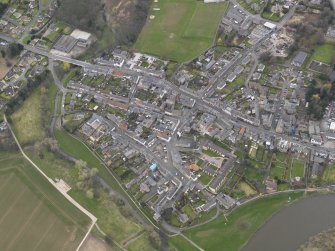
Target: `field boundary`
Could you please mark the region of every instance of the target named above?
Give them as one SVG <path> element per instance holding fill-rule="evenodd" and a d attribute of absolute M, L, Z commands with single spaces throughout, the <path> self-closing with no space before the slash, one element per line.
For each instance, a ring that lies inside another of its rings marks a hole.
<path fill-rule="evenodd" d="M 72 197 L 62 190 L 58 188 L 58 187 L 53 180 L 46 175 L 24 152 L 15 134 L 7 120 L 6 115 L 4 115 L 4 120 L 7 125 L 22 155 L 43 177 L 47 179 L 49 183 L 61 193 L 70 203 L 76 207 L 83 213 L 91 219 L 92 223 L 83 239 L 78 246 L 76 250 L 77 251 L 78 251 L 86 240 L 92 229 L 96 223 L 97 222 L 97 218 L 73 199 Z"/>

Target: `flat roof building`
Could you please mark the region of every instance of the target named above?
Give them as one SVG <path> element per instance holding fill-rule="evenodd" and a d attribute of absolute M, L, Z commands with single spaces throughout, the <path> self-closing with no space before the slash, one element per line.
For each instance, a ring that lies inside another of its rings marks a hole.
<path fill-rule="evenodd" d="M 308 55 L 306 52 L 300 51 L 299 51 L 293 59 L 291 63 L 293 65 L 299 67 L 301 67 L 305 61 Z"/>
<path fill-rule="evenodd" d="M 56 42 L 54 46 L 53 45 L 53 49 L 67 53 L 71 52 L 71 51 L 76 44 L 77 43 L 77 39 L 74 38 L 74 37 L 66 35 L 62 35 Z"/>

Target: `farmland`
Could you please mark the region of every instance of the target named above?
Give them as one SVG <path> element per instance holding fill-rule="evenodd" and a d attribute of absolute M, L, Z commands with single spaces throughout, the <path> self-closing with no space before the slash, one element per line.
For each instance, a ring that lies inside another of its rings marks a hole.
<path fill-rule="evenodd" d="M 19 154 L 4 152 L 0 154 L 0 190 L 3 196 L 0 199 L 0 234 L 2 238 L 0 240 L 0 250 L 75 250 L 86 233 L 89 222 L 89 218 L 84 215 L 76 208 L 71 204 L 56 190 L 27 162 Z"/>
<path fill-rule="evenodd" d="M 135 49 L 147 53 L 163 57 L 180 62 L 190 60 L 211 46 L 215 38 L 217 27 L 221 18 L 228 6 L 228 3 L 216 4 L 205 4 L 199 1 L 187 0 L 171 0 L 167 1 L 160 1 L 153 4 L 153 9 L 151 15 L 154 19 L 149 19 L 142 31 L 135 45 Z"/>
<path fill-rule="evenodd" d="M 26 153 L 51 179 L 61 178 L 72 188 L 68 194 L 80 204 L 94 214 L 98 219 L 98 223 L 102 230 L 116 242 L 122 242 L 136 235 L 144 229 L 142 225 L 138 223 L 138 221 L 132 217 L 128 207 L 121 207 L 118 203 L 120 200 L 115 196 L 112 198 L 108 192 L 102 189 L 96 188 L 97 197 L 90 199 L 86 196 L 86 192 L 77 188 L 77 184 L 79 177 L 78 170 L 74 168 L 74 163 L 61 158 L 50 151 L 46 147 L 42 147 L 38 150 L 31 146 L 39 139 L 38 135 L 44 135 L 45 131 L 39 125 L 41 117 L 40 106 L 41 108 L 40 88 L 37 89 L 21 106 L 11 117 L 13 126 L 18 136 L 19 141 L 29 143 L 25 148 Z M 63 130 L 56 130 L 55 133 L 62 149 L 66 150 L 70 154 L 79 159 L 85 160 L 90 167 L 97 167 L 99 170 L 99 175 L 104 175 L 104 179 L 110 184 L 116 188 L 118 188 L 113 178 L 102 165 L 100 161 L 79 141 L 73 138 Z M 54 107 L 53 103 L 55 92 L 55 88 L 50 86 L 48 96 L 50 103 L 50 107 Z M 147 235 L 143 235 L 138 241 L 142 242 L 142 245 L 150 245 Z M 32 133 L 24 128 L 25 124 L 31 129 L 35 131 L 37 136 L 26 138 Z M 86 218 L 77 213 L 74 218 L 79 217 Z M 31 119 L 30 114 L 35 114 Z M 59 246 L 56 250 L 62 250 Z M 76 250 L 73 247 L 69 250 Z"/>

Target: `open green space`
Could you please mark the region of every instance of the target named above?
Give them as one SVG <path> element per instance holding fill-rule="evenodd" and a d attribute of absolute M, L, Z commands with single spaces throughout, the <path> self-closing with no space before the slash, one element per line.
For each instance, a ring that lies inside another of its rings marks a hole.
<path fill-rule="evenodd" d="M 223 215 L 219 217 L 215 220 L 205 225 L 185 231 L 185 235 L 205 250 L 218 251 L 238 251 L 269 218 L 280 209 L 288 205 L 288 199 L 290 196 L 292 200 L 300 199 L 303 195 L 303 193 L 291 193 L 289 194 L 284 194 L 261 198 L 261 199 L 251 202 L 234 210 L 228 217 L 228 222 Z M 179 243 L 177 239 L 176 243 Z"/>
<path fill-rule="evenodd" d="M 335 54 L 335 44 L 333 43 L 324 43 L 324 44 L 317 46 L 312 54 L 309 59 L 309 62 L 315 61 L 319 61 L 326 64 L 330 64 L 332 59 Z"/>
<path fill-rule="evenodd" d="M 153 248 L 150 242 L 148 234 L 144 234 L 127 245 L 127 250 L 132 251 L 144 250 L 147 251 L 154 251 L 158 249 Z"/>
<path fill-rule="evenodd" d="M 323 173 L 322 180 L 327 183 L 330 184 L 334 183 L 335 181 L 335 165 L 333 164 L 327 167 Z"/>
<path fill-rule="evenodd" d="M 301 179 L 304 175 L 304 161 L 299 159 L 294 159 L 292 160 L 291 173 L 291 178 L 297 177 L 301 177 Z"/>
<path fill-rule="evenodd" d="M 271 21 L 276 22 L 280 21 L 281 19 L 280 15 L 279 15 L 275 13 L 265 11 L 262 13 L 262 17 Z"/>
<path fill-rule="evenodd" d="M 286 169 L 283 165 L 276 163 L 276 165 L 275 166 L 271 168 L 271 177 L 273 178 L 278 177 L 276 178 L 282 179 L 284 178 L 285 170 Z"/>
<path fill-rule="evenodd" d="M 166 1 L 160 1 L 153 3 L 150 15 L 155 18 L 148 20 L 139 37 L 135 45 L 135 49 L 144 52 L 180 62 L 187 61 L 192 59 L 200 54 L 211 46 L 215 38 L 216 30 L 222 16 L 230 3 L 219 3 L 205 4 L 201 1 L 185 0 L 168 0 Z"/>
<path fill-rule="evenodd" d="M 28 162 L 19 153 L 7 152 L 2 152 L 0 155 L 0 190 L 2 195 L 0 199 L 0 213 L 1 217 L 0 226 L 0 250 L 75 250 L 81 241 L 88 229 L 90 219 L 79 210 L 66 200 L 64 196 L 60 193 Z"/>
<path fill-rule="evenodd" d="M 208 185 L 213 178 L 214 177 L 212 177 L 207 174 L 203 172 L 202 172 L 200 177 L 199 180 L 204 186 Z"/>
<path fill-rule="evenodd" d="M 182 210 L 185 214 L 187 214 L 190 219 L 193 220 L 198 216 L 196 214 L 190 205 L 187 205 L 183 207 Z"/>
<path fill-rule="evenodd" d="M 190 243 L 183 237 L 180 235 L 179 235 L 172 237 L 169 241 L 169 245 L 179 251 L 196 250 L 194 246 Z"/>
<path fill-rule="evenodd" d="M 25 144 L 33 142 L 38 141 L 44 138 L 45 134 L 42 128 L 41 116 L 40 107 L 40 97 L 41 89 L 39 86 L 27 99 L 25 102 L 25 105 L 21 106 L 11 117 L 11 119 L 14 125 L 14 129 L 15 133 L 21 144 Z"/>
<path fill-rule="evenodd" d="M 288 154 L 286 153 L 285 153 L 280 152 L 276 153 L 276 159 L 283 163 L 287 160 L 288 156 Z"/>

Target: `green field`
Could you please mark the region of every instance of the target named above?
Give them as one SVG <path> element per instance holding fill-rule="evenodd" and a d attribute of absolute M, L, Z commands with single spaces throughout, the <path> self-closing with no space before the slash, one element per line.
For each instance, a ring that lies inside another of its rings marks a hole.
<path fill-rule="evenodd" d="M 170 238 L 169 243 L 170 246 L 175 248 L 176 250 L 181 251 L 196 250 L 194 246 L 186 240 L 186 239 L 179 235 Z"/>
<path fill-rule="evenodd" d="M 150 242 L 148 234 L 145 234 L 143 235 L 131 242 L 126 246 L 127 250 L 132 251 L 136 251 L 140 250 L 147 251 L 154 251 L 158 249 L 153 248 Z"/>
<path fill-rule="evenodd" d="M 21 106 L 11 117 L 11 119 L 14 125 L 14 129 L 15 133 L 21 144 L 26 144 L 38 141 L 44 138 L 45 134 L 41 126 L 40 98 L 41 87 L 38 87 L 27 99 L 25 102 L 25 105 Z"/>
<path fill-rule="evenodd" d="M 287 201 L 290 196 L 292 200 L 300 199 L 303 195 L 303 193 L 295 193 L 293 194 L 284 194 L 260 199 L 238 208 L 229 215 L 227 222 L 224 216 L 221 216 L 215 220 L 205 225 L 187 231 L 184 233 L 204 250 L 219 251 L 238 251 L 252 236 L 257 230 L 260 227 L 276 212 L 287 205 Z M 175 240 L 175 246 L 180 246 L 184 243 Z"/>
<path fill-rule="evenodd" d="M 285 170 L 286 168 L 281 164 L 276 163 L 276 166 L 272 168 L 271 169 L 271 177 L 273 178 L 278 177 L 276 178 L 282 179 L 284 178 Z"/>
<path fill-rule="evenodd" d="M 211 181 L 211 180 L 214 178 L 210 176 L 203 172 L 202 172 L 200 177 L 199 180 L 204 186 L 208 185 Z"/>
<path fill-rule="evenodd" d="M 291 178 L 297 177 L 301 177 L 301 179 L 304 175 L 304 161 L 302 160 L 297 159 L 293 159 L 292 161 L 291 174 Z"/>
<path fill-rule="evenodd" d="M 135 49 L 144 52 L 180 62 L 187 61 L 192 59 L 210 47 L 215 39 L 216 30 L 221 18 L 228 6 L 228 3 L 212 4 L 205 4 L 201 1 L 187 0 L 167 0 L 163 1 L 159 0 L 158 2 L 153 4 L 152 8 L 157 8 L 157 10 L 152 10 L 150 14 L 156 17 L 148 20 L 139 37 L 135 45 Z"/>
<path fill-rule="evenodd" d="M 0 250 L 75 250 L 88 230 L 89 218 L 71 204 L 54 188 L 49 184 L 47 180 L 38 173 L 20 154 L 14 153 L 2 152 L 0 155 L 0 190 L 2 195 L 0 199 Z"/>
<path fill-rule="evenodd" d="M 327 183 L 331 184 L 335 183 L 335 165 L 333 164 L 331 165 L 329 165 L 325 170 L 323 174 L 323 175 L 322 179 Z"/>
<path fill-rule="evenodd" d="M 280 21 L 281 17 L 277 14 L 270 12 L 266 12 L 265 10 L 262 14 L 262 17 L 271 21 L 277 22 Z"/>
<path fill-rule="evenodd" d="M 312 62 L 313 60 L 322 62 L 328 64 L 330 64 L 332 59 L 335 54 L 335 44 L 333 43 L 324 43 L 324 44 L 317 46 L 314 50 L 314 51 L 309 60 L 309 62 Z"/>

